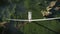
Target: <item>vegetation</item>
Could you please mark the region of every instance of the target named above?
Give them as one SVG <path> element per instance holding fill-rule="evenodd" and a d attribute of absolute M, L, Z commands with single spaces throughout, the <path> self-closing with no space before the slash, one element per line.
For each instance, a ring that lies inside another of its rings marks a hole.
<path fill-rule="evenodd" d="M 43 18 L 42 13 L 41 15 L 41 10 L 46 10 L 46 8 L 49 4 L 51 1 L 51 0 L 50 1 L 46 0 L 7 0 L 5 1 L 6 0 L 2 0 L 5 2 L 0 2 L 0 22 L 8 21 L 6 19 L 27 19 L 27 15 L 28 11 L 32 11 L 32 15 L 33 13 L 32 18 L 34 19 L 39 18 Z M 59 28 L 60 24 L 57 20 L 51 20 L 53 21 L 49 21 L 35 22 L 30 22 L 32 23 L 24 22 L 25 23 L 29 23 L 24 25 L 25 26 L 20 27 L 20 29 L 19 30 L 23 32 L 25 34 L 58 34 L 60 31 L 60 26 Z M 21 25 L 22 22 L 15 22 L 9 21 L 7 22 L 12 23 L 14 24 L 11 26 L 16 26 L 14 25 L 18 26 Z M 3 1 L 1 0 L 0 0 L 1 1 Z M 7 5 L 7 3 L 8 3 L 8 4 Z"/>

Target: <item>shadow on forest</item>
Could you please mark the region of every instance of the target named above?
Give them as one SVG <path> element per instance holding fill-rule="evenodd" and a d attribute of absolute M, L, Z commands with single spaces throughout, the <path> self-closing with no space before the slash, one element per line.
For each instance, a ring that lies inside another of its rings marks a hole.
<path fill-rule="evenodd" d="M 15 27 L 14 27 L 13 23 L 9 23 L 8 25 L 7 23 L 3 25 L 6 27 L 0 27 L 0 34 L 23 34 L 23 32 L 22 32 Z"/>

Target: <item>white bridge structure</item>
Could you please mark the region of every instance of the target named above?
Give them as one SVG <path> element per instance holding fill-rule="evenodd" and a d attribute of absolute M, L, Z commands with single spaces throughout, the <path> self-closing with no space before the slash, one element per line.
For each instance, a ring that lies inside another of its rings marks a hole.
<path fill-rule="evenodd" d="M 60 17 L 53 18 L 49 18 L 37 19 L 32 19 L 32 12 L 28 12 L 28 19 L 27 20 L 25 19 L 8 19 L 6 20 L 18 21 L 26 21 L 30 22 L 35 21 L 40 21 L 51 20 L 60 19 Z"/>

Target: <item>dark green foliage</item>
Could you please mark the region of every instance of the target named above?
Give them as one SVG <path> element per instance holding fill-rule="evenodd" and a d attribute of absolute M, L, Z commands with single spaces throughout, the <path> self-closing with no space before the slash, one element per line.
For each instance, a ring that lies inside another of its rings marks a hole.
<path fill-rule="evenodd" d="M 28 11 L 32 11 L 33 15 L 32 16 L 33 19 L 40 18 L 38 19 L 43 18 L 42 13 L 41 15 L 41 10 L 46 10 L 46 8 L 49 4 L 51 1 L 52 0 L 47 1 L 49 0 L 0 0 L 0 22 L 2 22 L 3 20 L 3 22 L 8 20 L 5 19 L 27 19 L 28 16 L 27 15 Z M 55 33 L 43 27 L 38 25 L 39 24 L 35 24 L 35 22 L 34 22 L 30 23 L 27 24 L 23 26 L 25 27 L 21 27 L 20 29 L 23 33 L 24 31 L 24 34 L 55 34 Z M 41 24 L 57 32 L 59 28 L 60 24 L 58 21 L 54 20 L 52 21 L 46 21 L 40 22 L 36 22 L 37 23 Z M 18 25 L 19 23 L 19 25 L 23 22 L 16 22 L 10 21 L 10 28 L 14 27 Z M 25 22 L 24 21 L 24 23 L 25 23 Z M 12 26 L 13 27 L 11 27 L 11 26 Z M 58 27 L 57 28 L 57 26 L 58 26 Z"/>
<path fill-rule="evenodd" d="M 8 0 L 0 0 L 0 6 L 7 5 L 10 3 Z"/>

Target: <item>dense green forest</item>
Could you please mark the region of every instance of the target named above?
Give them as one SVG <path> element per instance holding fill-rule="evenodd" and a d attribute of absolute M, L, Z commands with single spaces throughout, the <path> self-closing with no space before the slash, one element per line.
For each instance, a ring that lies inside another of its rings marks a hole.
<path fill-rule="evenodd" d="M 29 22 L 23 22 L 28 24 L 23 25 L 25 26 L 19 27 L 18 26 L 22 24 L 22 22 L 21 22 L 8 21 L 7 19 L 28 19 L 27 16 L 28 18 L 27 14 L 29 10 L 30 11 L 32 12 L 32 19 L 36 19 L 37 17 L 37 19 L 44 18 L 41 13 L 41 10 L 46 10 L 46 8 L 52 0 L 0 0 L 0 22 L 6 22 L 11 24 L 13 24 L 9 27 L 12 28 L 14 27 L 10 27 L 13 26 L 15 27 L 16 25 L 20 31 L 24 33 L 25 34 L 59 34 L 60 32 L 60 22 L 59 22 L 56 20 L 47 21 L 35 22 L 27 23 Z"/>

